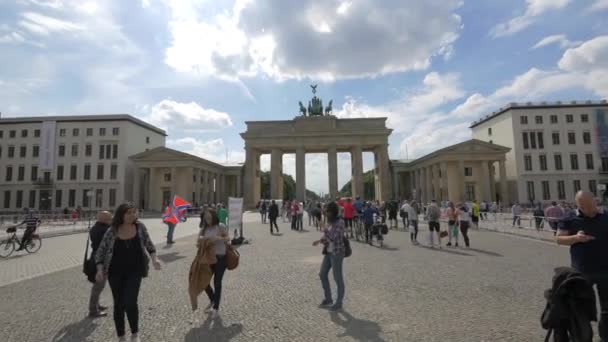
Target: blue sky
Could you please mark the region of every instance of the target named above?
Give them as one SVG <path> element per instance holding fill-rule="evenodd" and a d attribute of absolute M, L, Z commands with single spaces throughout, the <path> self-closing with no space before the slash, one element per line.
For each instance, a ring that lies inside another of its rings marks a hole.
<path fill-rule="evenodd" d="M 389 149 L 390 158 L 417 158 L 432 150 L 470 138 L 469 123 L 511 101 L 579 100 L 608 98 L 608 0 L 513 0 L 509 1 L 411 0 L 235 0 L 114 0 L 98 1 L 76 0 L 0 0 L 0 110 L 4 117 L 12 116 L 129 113 L 169 130 L 168 146 L 220 162 L 244 161 L 243 143 L 238 133 L 245 131 L 244 120 L 292 119 L 298 112 L 298 102 L 310 99 L 310 83 L 319 83 L 318 93 L 325 103 L 333 98 L 334 112 L 339 117 L 387 117 L 389 127 L 393 129 Z M 307 188 L 327 192 L 326 156 L 307 155 Z M 347 153 L 339 155 L 339 186 L 349 180 L 350 162 Z M 293 155 L 284 156 L 284 172 L 294 174 Z M 364 168 L 372 168 L 371 155 L 365 155 Z M 269 157 L 262 157 L 262 167 L 268 169 Z"/>

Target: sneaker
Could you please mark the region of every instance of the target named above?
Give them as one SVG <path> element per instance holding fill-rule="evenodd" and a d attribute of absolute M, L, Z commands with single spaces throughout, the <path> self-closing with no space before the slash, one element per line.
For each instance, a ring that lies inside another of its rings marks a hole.
<path fill-rule="evenodd" d="M 219 309 L 212 309 L 211 312 L 211 317 L 214 319 L 219 317 Z"/>
<path fill-rule="evenodd" d="M 119 342 L 127 342 L 127 340 L 126 336 L 122 335 L 124 336 L 120 336 L 118 339 Z"/>
<path fill-rule="evenodd" d="M 455 247 L 459 247 L 459 244 L 457 243 L 455 243 Z"/>
<path fill-rule="evenodd" d="M 108 309 L 108 307 L 100 305 L 98 305 L 99 311 L 107 311 Z"/>
<path fill-rule="evenodd" d="M 451 242 L 448 242 L 446 245 L 446 247 L 451 247 L 452 246 Z"/>
<path fill-rule="evenodd" d="M 209 303 L 204 310 L 205 313 L 210 313 L 213 307 L 213 303 Z"/>
<path fill-rule="evenodd" d="M 95 319 L 93 318 L 98 318 L 107 316 L 107 312 L 103 311 L 100 311 L 96 312 L 90 312 L 88 316 L 90 318 Z"/>
<path fill-rule="evenodd" d="M 333 301 L 331 300 L 323 300 L 319 306 L 321 308 L 323 308 L 328 307 L 333 305 Z"/>
<path fill-rule="evenodd" d="M 131 335 L 131 340 L 129 341 L 134 342 L 141 342 L 140 338 L 139 337 L 138 333 L 136 333 Z"/>
<path fill-rule="evenodd" d="M 338 311 L 342 310 L 342 304 L 337 304 L 337 303 L 333 305 L 328 309 L 331 311 Z"/>

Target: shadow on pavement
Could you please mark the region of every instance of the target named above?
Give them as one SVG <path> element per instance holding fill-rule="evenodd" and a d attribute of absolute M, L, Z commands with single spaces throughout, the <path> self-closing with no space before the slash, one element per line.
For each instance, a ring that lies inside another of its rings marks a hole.
<path fill-rule="evenodd" d="M 379 336 L 382 330 L 379 324 L 375 322 L 355 318 L 350 314 L 344 310 L 340 312 L 330 312 L 330 315 L 332 322 L 344 328 L 346 330 L 341 334 L 337 335 L 337 337 L 342 337 L 349 336 L 357 341 L 384 342 L 384 340 Z"/>
<path fill-rule="evenodd" d="M 468 250 L 483 254 L 491 256 L 499 257 L 503 257 L 503 255 L 495 252 L 489 251 L 484 250 L 475 248 L 470 248 L 466 250 Z"/>
<path fill-rule="evenodd" d="M 160 259 L 164 264 L 172 262 L 185 258 L 185 256 L 178 255 L 180 254 L 176 252 L 172 252 L 174 253 L 162 254 L 164 255 L 158 255 L 158 259 Z"/>
<path fill-rule="evenodd" d="M 97 325 L 91 318 L 86 318 L 78 322 L 72 323 L 64 327 L 58 332 L 55 335 L 52 339 L 53 342 L 64 342 L 83 341 L 92 334 L 97 327 Z"/>
<path fill-rule="evenodd" d="M 447 249 L 450 247 L 437 248 L 433 248 L 428 246 L 420 245 L 417 247 L 422 248 L 432 251 L 441 252 L 452 254 L 464 256 L 472 256 L 474 255 L 470 254 L 451 249 Z"/>
<path fill-rule="evenodd" d="M 278 237 L 283 236 L 283 233 L 271 233 L 272 236 L 277 236 Z"/>
<path fill-rule="evenodd" d="M 379 247 L 383 250 L 392 251 L 398 251 L 401 249 L 397 247 L 392 247 L 385 245 L 383 247 Z"/>
<path fill-rule="evenodd" d="M 224 326 L 222 319 L 219 317 L 213 319 L 209 316 L 200 327 L 191 329 L 187 334 L 184 340 L 186 342 L 215 341 L 228 341 L 242 333 L 243 328 L 242 324 L 233 324 L 229 326 Z"/>

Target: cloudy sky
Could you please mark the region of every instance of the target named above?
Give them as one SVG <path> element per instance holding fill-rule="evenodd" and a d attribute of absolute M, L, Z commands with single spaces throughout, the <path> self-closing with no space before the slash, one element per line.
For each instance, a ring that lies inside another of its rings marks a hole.
<path fill-rule="evenodd" d="M 311 83 L 319 83 L 318 94 L 326 101 L 333 99 L 335 114 L 341 117 L 388 117 L 388 126 L 395 131 L 390 139 L 389 155 L 392 159 L 413 158 L 470 137 L 469 123 L 511 101 L 582 100 L 608 98 L 608 0 L 425 0 L 99 0 L 0 0 L 0 109 L 2 116 L 57 115 L 129 113 L 168 130 L 168 146 L 220 162 L 244 161 L 243 143 L 238 133 L 245 131 L 244 120 L 292 119 L 298 112 L 298 101 L 309 101 Z M 307 155 L 307 187 L 316 191 L 328 191 L 326 155 Z M 349 154 L 339 154 L 339 186 L 350 178 Z M 284 162 L 285 173 L 294 174 L 294 157 L 286 154 Z M 364 168 L 372 168 L 371 155 L 365 155 Z M 268 169 L 269 157 L 262 158 L 263 167 Z"/>

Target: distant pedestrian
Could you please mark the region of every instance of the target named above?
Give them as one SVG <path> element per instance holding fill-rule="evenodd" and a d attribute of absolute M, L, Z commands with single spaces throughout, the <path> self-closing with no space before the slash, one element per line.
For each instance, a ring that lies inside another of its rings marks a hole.
<path fill-rule="evenodd" d="M 372 206 L 370 202 L 368 202 L 363 212 L 363 217 L 365 232 L 365 242 L 371 245 L 372 243 L 372 233 L 373 235 L 372 227 L 375 222 L 374 219 L 374 215 L 378 215 L 378 211 L 373 207 Z"/>
<path fill-rule="evenodd" d="M 174 232 L 177 225 L 178 220 L 175 220 L 175 216 L 173 216 L 174 208 L 172 204 L 171 204 L 165 208 L 165 213 L 163 216 L 163 221 L 167 226 L 166 245 L 170 245 L 174 243 L 173 238 Z"/>
<path fill-rule="evenodd" d="M 303 222 L 304 208 L 304 204 L 301 202 L 300 201 L 297 205 L 297 229 L 300 229 L 298 230 L 303 231 Z"/>
<path fill-rule="evenodd" d="M 219 204 L 218 207 L 217 212 L 220 223 L 224 225 L 227 225 L 228 217 L 228 212 L 227 210 L 223 204 Z"/>
<path fill-rule="evenodd" d="M 298 207 L 297 201 L 293 200 L 291 203 L 290 211 L 291 215 L 291 229 L 293 230 L 297 230 L 298 228 L 298 222 L 297 218 L 298 214 L 297 215 L 298 211 L 299 205 Z"/>
<path fill-rule="evenodd" d="M 408 209 L 410 205 L 409 204 L 407 201 L 404 201 L 403 204 L 400 209 L 400 214 L 405 231 L 408 231 L 409 223 L 409 211 Z"/>
<path fill-rule="evenodd" d="M 419 228 L 418 227 L 418 223 L 419 207 L 417 202 L 416 201 L 412 201 L 408 206 L 408 217 L 409 225 L 412 227 L 410 231 L 410 237 L 412 241 L 416 241 L 417 243 L 417 237 Z"/>
<path fill-rule="evenodd" d="M 77 209 L 73 209 L 71 213 L 72 224 L 73 222 L 74 226 L 78 220 L 80 216 L 80 214 L 78 210 Z"/>
<path fill-rule="evenodd" d="M 481 220 L 487 220 L 487 213 L 489 209 L 488 203 L 485 200 L 480 203 L 480 216 L 479 216 Z"/>
<path fill-rule="evenodd" d="M 545 209 L 545 219 L 549 224 L 555 235 L 557 231 L 559 221 L 563 218 L 564 214 L 563 210 L 559 205 L 558 207 L 557 202 L 553 201 L 549 207 Z"/>
<path fill-rule="evenodd" d="M 276 204 L 275 200 L 272 200 L 270 205 L 269 210 L 268 216 L 270 221 L 270 233 L 273 234 L 273 224 L 276 229 L 277 233 L 279 233 L 279 229 L 277 223 L 278 213 L 279 209 L 277 204 Z"/>
<path fill-rule="evenodd" d="M 463 204 L 458 211 L 458 218 L 460 230 L 461 234 L 462 233 L 466 248 L 470 248 L 470 240 L 468 234 L 468 230 L 470 225 L 471 219 L 471 212 L 469 208 Z M 455 240 L 455 246 L 458 247 L 458 235 L 456 235 Z"/>
<path fill-rule="evenodd" d="M 321 239 L 313 242 L 313 247 L 323 243 L 323 259 L 319 275 L 324 293 L 324 300 L 321 302 L 320 307 L 326 307 L 333 311 L 337 311 L 342 309 L 345 292 L 345 288 L 343 270 L 343 261 L 345 256 L 344 233 L 344 223 L 339 217 L 339 209 L 337 203 L 331 202 L 326 205 L 326 211 L 328 226 L 323 231 L 323 235 Z M 333 271 L 333 276 L 337 286 L 337 295 L 336 300 L 334 303 L 328 276 L 330 270 Z"/>
<path fill-rule="evenodd" d="M 123 203 L 116 209 L 112 222 L 111 229 L 107 230 L 97 251 L 95 257 L 97 268 L 96 280 L 100 282 L 107 278 L 111 288 L 114 301 L 114 320 L 116 331 L 120 341 L 126 341 L 125 332 L 125 312 L 131 329 L 131 341 L 139 342 L 139 321 L 138 298 L 142 278 L 147 277 L 150 258 L 152 261 L 155 269 L 160 270 L 161 266 L 156 257 L 156 250 L 143 223 L 137 221 L 136 209 L 132 204 Z"/>
<path fill-rule="evenodd" d="M 543 229 L 544 219 L 544 212 L 542 208 L 540 203 L 539 203 L 533 213 L 535 223 L 535 227 L 537 231 L 539 231 Z"/>
<path fill-rule="evenodd" d="M 511 212 L 513 217 L 513 221 L 512 226 L 515 227 L 516 222 L 518 226 L 518 228 L 522 228 L 521 225 L 521 220 L 522 208 L 519 204 L 518 202 L 515 202 L 511 209 Z"/>
<path fill-rule="evenodd" d="M 458 226 L 459 214 L 457 209 L 451 200 L 448 204 L 447 214 L 448 222 L 448 240 L 447 247 L 452 247 L 452 240 L 456 237 L 456 246 L 458 246 L 458 242 L 457 238 L 458 234 Z"/>
<path fill-rule="evenodd" d="M 343 205 L 343 215 L 346 233 L 350 233 L 351 239 L 353 236 L 353 221 L 355 213 L 355 209 L 352 203 L 352 202 L 351 198 L 347 198 Z"/>
<path fill-rule="evenodd" d="M 105 234 L 112 222 L 112 214 L 107 211 L 102 211 L 97 214 L 97 220 L 89 232 L 92 250 L 91 254 L 94 262 L 94 259 L 97 251 Z M 106 307 L 99 304 L 99 299 L 102 292 L 105 287 L 106 279 L 105 278 L 101 281 L 95 281 L 93 284 L 90 295 L 89 304 L 89 317 L 92 318 L 107 316 Z"/>
<path fill-rule="evenodd" d="M 471 216 L 471 220 L 473 228 L 478 229 L 479 227 L 480 211 L 480 207 L 475 199 L 472 203 L 470 210 Z"/>
<path fill-rule="evenodd" d="M 428 222 L 429 228 L 429 242 L 431 247 L 435 247 L 434 240 L 434 236 L 436 232 L 437 237 L 438 247 L 441 248 L 440 223 L 441 212 L 435 200 L 432 200 L 430 205 L 428 207 L 426 213 L 426 218 Z M 413 243 L 417 244 L 418 243 L 416 239 L 414 239 Z"/>
<path fill-rule="evenodd" d="M 266 223 L 267 213 L 267 204 L 265 200 L 261 200 L 260 208 L 261 220 L 264 225 Z"/>

